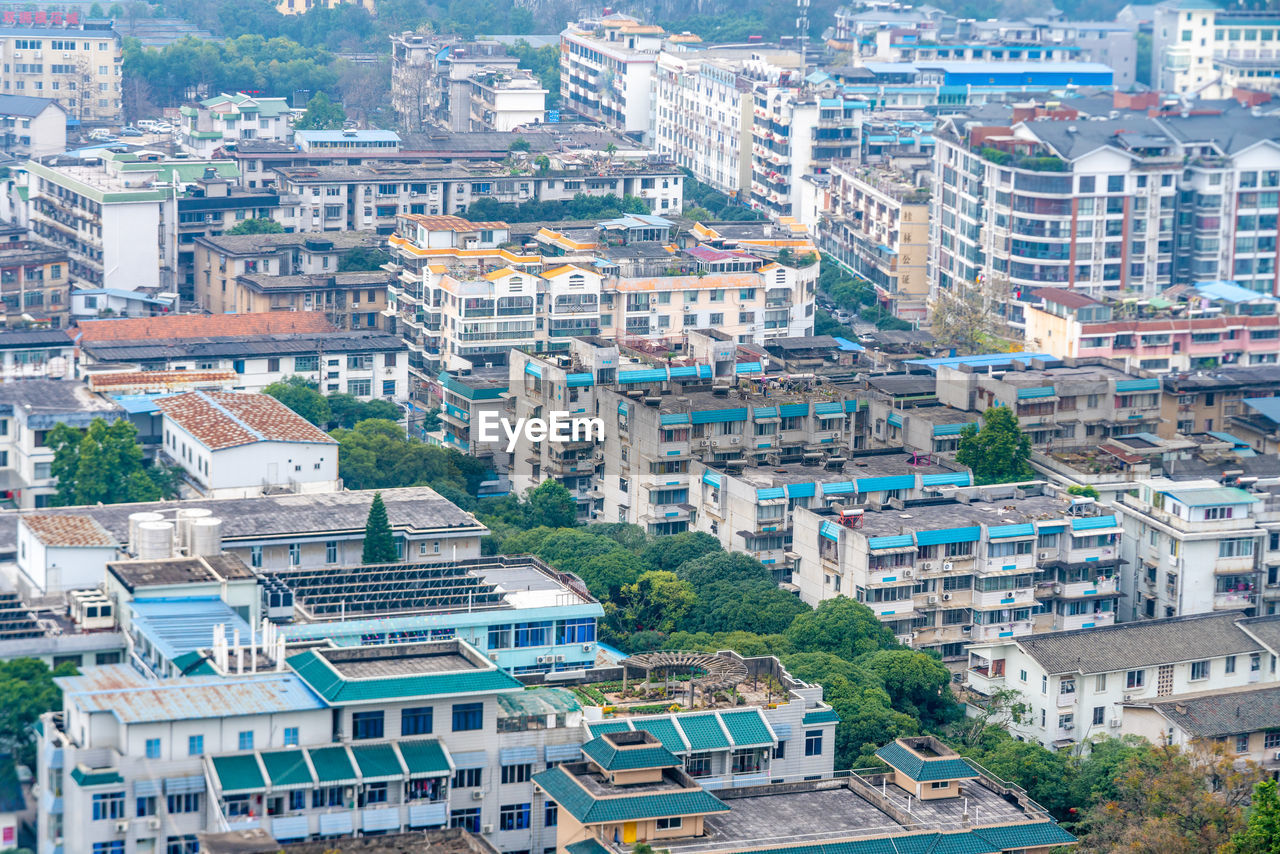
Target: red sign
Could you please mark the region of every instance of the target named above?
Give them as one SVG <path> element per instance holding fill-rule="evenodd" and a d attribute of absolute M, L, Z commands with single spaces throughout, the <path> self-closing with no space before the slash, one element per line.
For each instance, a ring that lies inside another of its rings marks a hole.
<path fill-rule="evenodd" d="M 78 25 L 79 21 L 78 12 L 44 11 L 24 11 L 16 12 L 7 10 L 0 13 L 0 20 L 6 25 L 18 24 L 31 26 L 64 25 Z"/>

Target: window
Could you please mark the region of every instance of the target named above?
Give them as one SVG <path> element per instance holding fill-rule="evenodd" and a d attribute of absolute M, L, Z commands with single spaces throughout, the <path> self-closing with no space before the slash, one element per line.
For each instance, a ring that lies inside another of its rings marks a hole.
<path fill-rule="evenodd" d="M 151 738 L 146 740 L 145 745 L 145 754 L 147 759 L 159 759 L 161 756 L 161 740 L 158 738 Z"/>
<path fill-rule="evenodd" d="M 254 749 L 254 733 L 251 731 L 240 731 L 238 737 L 238 749 L 242 751 L 246 751 Z"/>
<path fill-rule="evenodd" d="M 808 730 L 805 734 L 805 756 L 817 756 L 822 755 L 822 748 L 823 734 L 821 730 Z"/>
<path fill-rule="evenodd" d="M 326 563 L 330 564 L 334 564 L 338 562 L 338 545 L 337 541 L 326 541 Z"/>
<path fill-rule="evenodd" d="M 1233 539 L 1226 539 L 1219 541 L 1219 558 L 1232 557 L 1245 557 L 1253 555 L 1254 540 L 1249 538 L 1237 538 Z"/>
<path fill-rule="evenodd" d="M 1145 686 L 1145 670 L 1133 670 L 1126 673 L 1126 689 L 1132 689 L 1141 688 Z"/>
<path fill-rule="evenodd" d="M 1094 707 L 1092 711 L 1092 718 L 1091 722 L 1093 726 L 1101 726 L 1105 720 L 1105 707 L 1098 706 L 1100 707 Z"/>
<path fill-rule="evenodd" d="M 193 735 L 188 737 L 188 756 L 199 756 L 203 754 L 203 735 Z"/>
<path fill-rule="evenodd" d="M 302 789 L 299 789 L 289 792 L 289 809 L 294 811 L 306 809 L 306 791 Z"/>
<path fill-rule="evenodd" d="M 1280 748 L 1280 730 L 1267 731 L 1264 735 L 1264 748 L 1268 750 Z"/>
<path fill-rule="evenodd" d="M 352 719 L 352 733 L 354 739 L 381 739 L 384 734 L 384 713 L 380 711 L 353 712 Z"/>
<path fill-rule="evenodd" d="M 429 707 L 405 708 L 401 714 L 401 736 L 430 734 L 433 729 L 433 709 Z"/>
<path fill-rule="evenodd" d="M 683 823 L 683 819 L 679 816 L 673 817 L 661 817 L 657 819 L 657 830 L 676 829 L 682 828 Z"/>
<path fill-rule="evenodd" d="M 558 806 L 555 802 L 549 801 L 545 804 L 544 817 L 544 827 L 548 828 L 558 826 Z"/>
<path fill-rule="evenodd" d="M 1207 679 L 1210 674 L 1210 662 L 1206 660 L 1191 662 L 1190 675 L 1190 679 L 1194 681 Z"/>
<path fill-rule="evenodd" d="M 531 804 L 527 803 L 504 805 L 500 808 L 499 821 L 499 829 L 505 831 L 529 829 L 530 823 Z"/>
<path fill-rule="evenodd" d="M 452 730 L 456 732 L 461 731 L 469 731 L 483 729 L 483 703 L 472 703 L 454 704 L 452 710 Z"/>
<path fill-rule="evenodd" d="M 177 837 L 170 837 L 166 845 L 166 854 L 198 854 L 199 848 L 199 843 L 195 834 L 187 834 Z"/>
<path fill-rule="evenodd" d="M 456 789 L 465 788 L 477 788 L 481 786 L 482 776 L 482 768 L 462 768 L 456 770 L 452 782 L 452 787 Z"/>
<path fill-rule="evenodd" d="M 155 796 L 141 796 L 136 798 L 136 817 L 146 817 L 155 815 L 157 807 L 157 800 Z"/>
<path fill-rule="evenodd" d="M 192 813 L 200 811 L 200 802 L 201 798 L 199 793 L 187 793 L 185 794 L 176 794 L 168 795 L 166 799 L 167 811 L 171 814 Z"/>
<path fill-rule="evenodd" d="M 1225 658 L 1225 674 L 1234 674 L 1236 670 L 1236 656 L 1232 655 Z"/>
<path fill-rule="evenodd" d="M 263 561 L 263 552 L 261 546 L 251 546 L 251 566 L 254 568 L 261 568 Z"/>
<path fill-rule="evenodd" d="M 452 810 L 450 814 L 450 827 L 464 829 L 477 834 L 481 831 L 481 811 L 479 807 Z"/>
<path fill-rule="evenodd" d="M 491 650 L 511 648 L 511 625 L 507 624 L 493 625 L 489 627 L 488 636 L 488 648 Z"/>
<path fill-rule="evenodd" d="M 596 622 L 594 618 L 579 618 L 567 620 L 557 621 L 556 626 L 556 644 L 590 643 L 596 639 Z"/>
<path fill-rule="evenodd" d="M 385 782 L 367 784 L 363 796 L 363 805 L 382 803 L 386 803 L 388 799 L 388 784 Z"/>
<path fill-rule="evenodd" d="M 502 766 L 501 771 L 501 784 L 510 784 L 527 782 L 531 778 L 532 764 L 527 764 L 507 765 Z"/>
<path fill-rule="evenodd" d="M 1240 753 L 1248 752 L 1249 748 L 1249 734 L 1237 734 L 1235 738 L 1235 752 Z"/>
<path fill-rule="evenodd" d="M 691 753 L 686 760 L 686 771 L 692 777 L 698 777 L 709 776 L 711 773 L 711 758 L 709 753 Z"/>
<path fill-rule="evenodd" d="M 353 396 L 360 397 L 366 397 L 371 395 L 372 381 L 368 379 L 351 379 L 347 381 L 347 393 Z"/>
<path fill-rule="evenodd" d="M 515 648 L 523 648 L 550 645 L 552 621 L 539 621 L 541 622 L 519 623 L 515 624 Z"/>
<path fill-rule="evenodd" d="M 301 544 L 296 543 L 289 544 L 288 560 L 291 567 L 296 567 L 300 565 L 301 553 Z"/>
<path fill-rule="evenodd" d="M 382 380 L 382 389 L 381 394 L 385 397 L 394 397 L 396 394 L 396 380 Z"/>
<path fill-rule="evenodd" d="M 92 854 L 124 854 L 125 848 L 125 844 L 124 840 L 111 840 L 109 841 L 93 843 L 92 850 Z"/>

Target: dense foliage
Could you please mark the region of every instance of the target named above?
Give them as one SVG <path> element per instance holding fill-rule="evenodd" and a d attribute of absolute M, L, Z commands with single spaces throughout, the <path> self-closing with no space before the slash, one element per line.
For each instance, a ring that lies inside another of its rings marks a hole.
<path fill-rule="evenodd" d="M 84 431 L 59 423 L 46 433 L 45 444 L 55 452 L 49 472 L 56 480 L 56 492 L 51 503 L 60 506 L 154 501 L 177 496 L 178 475 L 175 469 L 158 467 L 145 461 L 135 425 L 126 419 L 119 419 L 109 424 L 102 418 L 95 418 Z"/>
<path fill-rule="evenodd" d="M 342 393 L 321 394 L 316 383 L 295 375 L 269 385 L 263 389 L 264 393 L 275 398 L 313 424 L 324 429 L 343 428 L 352 428 L 359 422 L 372 419 L 391 421 L 401 420 L 404 416 L 401 408 L 392 402 L 380 399 L 361 400 L 353 395 Z"/>
<path fill-rule="evenodd" d="M 366 565 L 395 562 L 398 558 L 395 540 L 381 493 L 375 493 L 368 513 L 362 549 L 362 563 Z"/>
<path fill-rule="evenodd" d="M 690 218 L 701 221 L 759 221 L 765 218 L 763 214 L 739 202 L 732 201 L 729 197 L 710 186 L 696 179 L 690 171 L 686 169 L 683 191 L 684 214 Z"/>
<path fill-rule="evenodd" d="M 981 485 L 1012 482 L 1031 479 L 1036 475 L 1029 464 L 1031 445 L 1029 437 L 1023 432 L 1016 416 L 1006 405 L 987 408 L 982 414 L 982 427 L 979 431 L 973 424 L 965 427 L 961 434 L 956 461 L 972 470 L 975 484 Z"/>
<path fill-rule="evenodd" d="M 872 323 L 882 330 L 905 330 L 911 328 L 911 324 L 895 317 L 880 307 L 874 285 L 847 272 L 832 256 L 823 254 L 818 283 L 819 292 L 825 294 L 837 308 L 855 312 L 864 321 Z M 834 331 L 830 326 L 835 322 L 824 312 L 819 317 L 819 324 L 824 327 L 816 330 L 820 334 L 849 334 Z"/>
<path fill-rule="evenodd" d="M 650 208 L 644 200 L 631 196 L 618 197 L 614 195 L 594 196 L 579 193 L 570 201 L 532 201 L 520 204 L 498 202 L 492 199 L 480 199 L 473 202 L 461 216 L 473 222 L 502 221 L 510 223 L 567 221 L 572 220 L 595 220 L 616 218 L 625 213 L 650 213 Z"/>
<path fill-rule="evenodd" d="M 52 672 L 44 662 L 29 657 L 0 662 L 0 753 L 11 753 L 19 763 L 34 766 L 35 748 L 33 727 L 40 715 L 47 711 L 56 711 L 62 708 L 61 692 L 52 681 L 53 676 L 73 675 L 77 672 L 75 666 L 65 662 Z"/>

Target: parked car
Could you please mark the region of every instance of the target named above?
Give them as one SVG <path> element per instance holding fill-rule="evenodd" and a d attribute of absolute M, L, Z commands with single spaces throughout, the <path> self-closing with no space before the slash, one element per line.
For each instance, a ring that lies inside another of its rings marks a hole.
<path fill-rule="evenodd" d="M 133 127 L 127 127 L 122 130 L 120 135 L 124 137 L 141 137 L 145 135 L 143 131 Z"/>

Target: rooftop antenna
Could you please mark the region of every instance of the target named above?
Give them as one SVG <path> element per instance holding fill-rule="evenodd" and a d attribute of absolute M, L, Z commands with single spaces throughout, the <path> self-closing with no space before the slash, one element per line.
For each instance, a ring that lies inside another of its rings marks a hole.
<path fill-rule="evenodd" d="M 806 56 L 809 24 L 808 13 L 810 0 L 796 0 L 798 15 L 796 22 L 797 33 L 800 44 L 800 71 L 801 83 L 806 76 L 807 66 Z"/>

